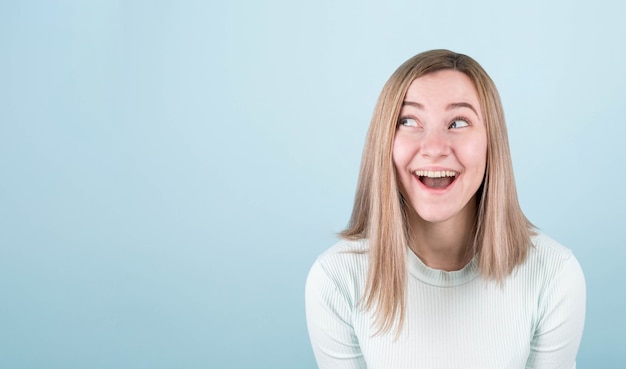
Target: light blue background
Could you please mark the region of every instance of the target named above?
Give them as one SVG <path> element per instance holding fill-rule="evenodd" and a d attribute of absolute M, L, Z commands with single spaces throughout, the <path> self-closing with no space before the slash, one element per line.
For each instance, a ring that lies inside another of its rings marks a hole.
<path fill-rule="evenodd" d="M 505 1 L 234 1 L 2 1 L 0 14 L 0 368 L 315 368 L 304 319 L 303 288 L 308 269 L 317 255 L 330 246 L 349 218 L 365 132 L 380 88 L 396 67 L 415 53 L 433 48 L 447 48 L 471 55 L 483 65 L 498 85 L 507 116 L 518 188 L 523 209 L 536 225 L 574 251 L 585 270 L 588 286 L 588 319 L 578 361 L 579 368 L 621 368 L 626 360 L 625 190 L 626 86 L 626 8 L 621 1 L 527 1 L 504 5 Z"/>

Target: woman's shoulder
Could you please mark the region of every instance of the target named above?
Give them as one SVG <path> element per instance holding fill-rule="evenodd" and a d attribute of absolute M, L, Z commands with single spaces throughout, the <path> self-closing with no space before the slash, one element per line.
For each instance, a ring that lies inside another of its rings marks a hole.
<path fill-rule="evenodd" d="M 531 238 L 532 246 L 529 251 L 527 259 L 522 265 L 522 268 L 527 270 L 536 277 L 542 276 L 545 281 L 551 280 L 559 274 L 567 273 L 567 271 L 578 274 L 582 273 L 579 263 L 571 250 L 542 232 L 538 232 Z"/>
<path fill-rule="evenodd" d="M 529 258 L 531 262 L 540 263 L 562 263 L 573 257 L 572 251 L 547 235 L 538 231 L 536 234 L 531 237 L 532 246 L 529 253 Z"/>
<path fill-rule="evenodd" d="M 341 239 L 331 247 L 318 256 L 312 268 L 319 267 L 329 276 L 334 279 L 342 279 L 350 276 L 354 278 L 363 276 L 367 268 L 367 255 L 368 245 L 366 239 L 351 240 Z"/>

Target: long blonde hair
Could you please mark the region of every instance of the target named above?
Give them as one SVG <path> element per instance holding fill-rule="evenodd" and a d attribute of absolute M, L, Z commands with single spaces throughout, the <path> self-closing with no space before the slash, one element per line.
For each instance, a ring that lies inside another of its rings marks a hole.
<path fill-rule="evenodd" d="M 402 102 L 411 82 L 424 75 L 446 69 L 459 71 L 468 76 L 476 87 L 486 127 L 487 141 L 487 166 L 484 180 L 477 194 L 478 202 L 472 252 L 478 255 L 478 266 L 483 277 L 501 282 L 525 259 L 530 246 L 533 227 L 521 211 L 516 192 L 506 126 L 500 98 L 494 83 L 481 66 L 470 57 L 446 50 L 433 50 L 418 54 L 401 65 L 392 75 L 383 88 L 375 108 L 366 139 L 353 210 L 348 227 L 340 235 L 348 239 L 368 239 L 368 253 L 369 265 L 365 292 L 361 301 L 366 310 L 374 309 L 375 322 L 379 333 L 388 332 L 397 323 L 398 333 L 405 316 L 406 256 L 408 241 L 407 204 L 402 200 L 392 159 L 392 149 Z"/>

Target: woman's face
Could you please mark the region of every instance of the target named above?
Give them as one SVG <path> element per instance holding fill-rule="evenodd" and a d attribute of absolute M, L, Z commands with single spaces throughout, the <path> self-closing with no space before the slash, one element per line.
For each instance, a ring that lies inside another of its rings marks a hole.
<path fill-rule="evenodd" d="M 393 146 L 393 160 L 402 194 L 422 220 L 432 223 L 444 222 L 462 216 L 473 216 L 473 206 L 467 206 L 474 197 L 483 180 L 486 167 L 487 140 L 484 120 L 476 90 L 471 80 L 463 73 L 452 70 L 443 70 L 420 77 L 414 80 L 409 87 L 401 111 Z"/>

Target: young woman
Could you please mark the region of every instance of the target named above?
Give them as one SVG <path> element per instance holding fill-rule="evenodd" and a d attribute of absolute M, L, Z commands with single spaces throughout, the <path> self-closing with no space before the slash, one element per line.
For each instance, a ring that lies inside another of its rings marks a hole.
<path fill-rule="evenodd" d="M 444 50 L 433 50 L 416 55 L 399 67 L 384 86 L 375 109 L 367 137 L 352 217 L 341 241 L 320 256 L 311 268 L 306 284 L 306 306 L 307 322 L 314 353 L 320 368 L 433 369 L 443 368 L 510 369 L 520 368 L 573 369 L 583 329 L 585 313 L 585 282 L 580 266 L 570 251 L 536 230 L 523 214 L 518 203 L 504 117 L 498 93 L 493 82 L 479 64 L 468 56 Z"/>

